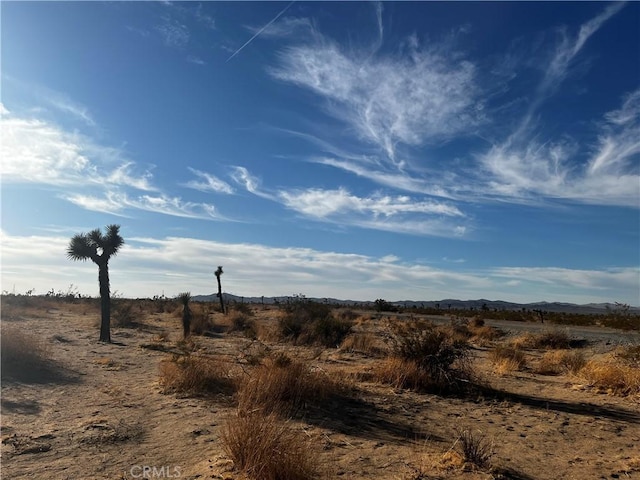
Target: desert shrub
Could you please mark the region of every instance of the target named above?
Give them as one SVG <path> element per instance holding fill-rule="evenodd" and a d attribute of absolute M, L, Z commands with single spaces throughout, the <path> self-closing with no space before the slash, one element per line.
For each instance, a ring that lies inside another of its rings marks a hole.
<path fill-rule="evenodd" d="M 479 317 L 474 317 L 469 320 L 469 326 L 475 328 L 483 327 L 485 325 L 485 321 L 483 318 Z"/>
<path fill-rule="evenodd" d="M 250 338 L 257 338 L 257 325 L 254 319 L 250 316 L 240 311 L 234 311 L 229 315 L 230 326 L 229 331 L 234 332 L 241 332 L 246 336 Z"/>
<path fill-rule="evenodd" d="M 2 380 L 11 379 L 22 380 L 37 379 L 46 373 L 51 367 L 51 362 L 48 358 L 49 354 L 49 350 L 45 344 L 35 336 L 24 333 L 20 329 L 13 327 L 3 327 L 0 336 L 0 363 L 2 370 Z"/>
<path fill-rule="evenodd" d="M 592 386 L 598 389 L 615 395 L 626 396 L 636 395 L 640 394 L 640 369 L 634 366 L 612 361 L 603 361 L 591 360 L 579 371 L 579 375 L 586 379 Z"/>
<path fill-rule="evenodd" d="M 351 331 L 353 325 L 351 320 L 335 318 L 332 314 L 331 308 L 327 305 L 302 299 L 298 299 L 285 307 L 283 314 L 279 317 L 278 326 L 279 337 L 303 344 L 318 344 L 329 347 L 336 347 Z"/>
<path fill-rule="evenodd" d="M 468 325 L 464 323 L 453 323 L 447 327 L 440 327 L 440 330 L 445 331 L 455 340 L 462 341 L 464 342 L 470 339 L 473 335 Z"/>
<path fill-rule="evenodd" d="M 281 355 L 270 361 L 253 369 L 245 379 L 240 383 L 238 391 L 238 404 L 240 411 L 247 412 L 259 410 L 266 414 L 275 413 L 285 416 L 292 416 L 312 404 L 319 405 L 333 393 L 340 389 L 339 384 L 330 379 L 326 374 L 312 370 L 305 364 Z"/>
<path fill-rule="evenodd" d="M 474 465 L 482 469 L 488 469 L 491 465 L 491 459 L 494 455 L 493 446 L 493 442 L 489 441 L 485 436 L 480 433 L 476 435 L 469 429 L 462 429 L 458 431 L 457 445 L 459 445 L 460 451 L 465 461 Z"/>
<path fill-rule="evenodd" d="M 535 348 L 564 349 L 570 348 L 570 339 L 567 331 L 555 330 L 545 332 L 541 333 L 537 338 Z"/>
<path fill-rule="evenodd" d="M 331 347 L 337 347 L 351 331 L 353 325 L 351 321 L 336 318 L 331 315 L 317 320 L 312 324 L 310 329 L 311 337 L 306 343 L 318 343 L 324 346 Z"/>
<path fill-rule="evenodd" d="M 160 376 L 160 384 L 163 388 L 163 393 L 175 393 L 193 396 L 221 393 L 228 394 L 234 392 L 235 384 L 226 365 L 215 360 L 195 355 L 176 356 L 170 360 L 164 360 L 159 364 Z"/>
<path fill-rule="evenodd" d="M 514 371 L 518 371 L 524 368 L 526 364 L 526 357 L 524 352 L 518 348 L 508 345 L 497 345 L 491 352 L 489 356 L 490 359 L 495 366 L 498 373 L 504 373 Z"/>
<path fill-rule="evenodd" d="M 640 344 L 635 345 L 629 345 L 621 347 L 616 351 L 616 356 L 621 362 L 640 367 Z"/>
<path fill-rule="evenodd" d="M 231 306 L 231 311 L 241 313 L 249 317 L 254 316 L 254 312 L 250 304 L 237 302 L 234 302 Z"/>
<path fill-rule="evenodd" d="M 397 357 L 388 357 L 383 360 L 374 367 L 373 377 L 378 381 L 392 386 L 396 388 L 403 388 L 418 391 L 428 391 L 433 390 L 434 382 L 428 373 L 421 369 L 417 362 L 407 360 Z"/>
<path fill-rule="evenodd" d="M 576 374 L 581 369 L 585 366 L 586 362 L 584 355 L 582 352 L 571 350 L 558 350 L 554 351 L 545 352 L 535 370 L 537 373 L 545 375 L 554 375 L 566 373 Z"/>
<path fill-rule="evenodd" d="M 345 337 L 340 346 L 340 350 L 351 352 L 357 352 L 369 355 L 376 356 L 382 355 L 384 353 L 384 349 L 380 344 L 377 337 L 373 333 L 358 332 L 354 332 Z"/>
<path fill-rule="evenodd" d="M 417 367 L 418 371 L 409 376 L 414 379 L 407 382 L 420 385 L 419 390 L 433 390 L 442 392 L 460 390 L 474 377 L 471 366 L 469 352 L 469 344 L 464 340 L 458 338 L 445 328 L 440 328 L 415 322 L 408 322 L 404 324 L 396 324 L 389 338 L 391 355 L 402 361 L 385 362 L 381 368 L 389 373 L 389 367 L 408 368 L 412 373 Z"/>
<path fill-rule="evenodd" d="M 487 325 L 475 327 L 476 326 L 471 326 L 472 338 L 470 338 L 474 341 L 494 341 L 504 336 L 505 332 L 499 329 Z"/>
<path fill-rule="evenodd" d="M 303 433 L 293 429 L 291 423 L 283 420 L 274 414 L 266 414 L 258 411 L 248 413 L 244 412 L 228 420 L 223 427 L 221 435 L 223 447 L 227 455 L 233 460 L 235 468 L 243 472 L 248 478 L 256 480 L 307 480 L 317 477 L 318 463 L 317 456 L 312 449 L 309 441 Z"/>
<path fill-rule="evenodd" d="M 571 341 L 567 332 L 559 330 L 552 330 L 538 334 L 535 334 L 528 332 L 512 340 L 511 343 L 515 348 L 542 349 L 568 349 L 571 345 Z"/>
<path fill-rule="evenodd" d="M 122 299 L 112 299 L 111 316 L 112 325 L 116 327 L 127 328 L 131 328 L 136 326 L 134 308 L 135 305 L 133 301 Z"/>
<path fill-rule="evenodd" d="M 202 307 L 198 307 L 194 305 L 192 312 L 191 322 L 190 323 L 191 333 L 195 335 L 202 335 L 209 331 L 213 330 L 214 326 L 209 317 L 208 312 L 203 311 Z M 180 316 L 182 316 L 182 310 L 180 307 Z"/>
<path fill-rule="evenodd" d="M 359 316 L 359 314 L 352 310 L 348 308 L 346 309 L 340 309 L 338 312 L 337 317 L 342 320 L 352 321 L 356 320 Z"/>

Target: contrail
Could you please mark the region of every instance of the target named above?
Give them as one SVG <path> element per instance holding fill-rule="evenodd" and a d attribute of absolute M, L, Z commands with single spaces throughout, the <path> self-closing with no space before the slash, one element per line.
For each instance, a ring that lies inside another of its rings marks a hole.
<path fill-rule="evenodd" d="M 253 36 L 227 59 L 225 63 L 229 61 L 237 55 L 241 51 L 258 36 L 267 28 L 274 22 L 283 14 L 287 11 L 286 10 L 297 0 L 293 0 L 269 22 L 263 27 Z"/>

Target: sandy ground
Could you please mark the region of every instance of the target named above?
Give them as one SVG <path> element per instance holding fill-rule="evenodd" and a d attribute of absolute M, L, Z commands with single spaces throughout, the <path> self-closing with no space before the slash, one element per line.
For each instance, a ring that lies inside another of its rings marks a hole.
<path fill-rule="evenodd" d="M 480 479 L 501 478 L 550 480 L 577 479 L 640 478 L 640 405 L 637 398 L 622 398 L 596 393 L 571 376 L 542 376 L 526 371 L 497 377 L 493 372 L 485 348 L 474 349 L 474 364 L 485 379 L 499 393 L 467 398 L 450 398 L 395 389 L 371 382 L 357 381 L 355 398 L 292 422 L 292 428 L 300 429 L 311 439 L 320 456 L 324 478 L 372 479 Z M 168 346 L 180 338 L 180 320 L 169 313 L 140 314 L 138 328 L 112 329 L 113 344 L 98 343 L 97 312 L 75 305 L 61 304 L 57 307 L 28 312 L 2 320 L 2 328 L 17 327 L 43 340 L 58 365 L 48 376 L 28 381 L 3 380 L 2 387 L 2 479 L 114 479 L 133 478 L 240 479 L 220 442 L 220 427 L 235 410 L 233 398 L 221 395 L 213 398 L 185 398 L 161 392 L 157 365 L 172 354 L 141 347 L 157 340 L 160 333 L 169 333 Z M 269 348 L 286 350 L 309 361 L 314 367 L 348 378 L 363 378 L 377 359 L 332 349 L 297 348 L 274 342 Z M 494 442 L 493 472 L 485 472 L 459 466 L 456 450 L 456 429 L 467 428 Z M 239 335 L 220 334 L 196 338 L 202 352 L 239 365 L 251 348 L 263 348 Z M 274 311 L 259 312 L 263 322 L 269 322 Z M 600 352 L 606 347 L 593 345 Z"/>

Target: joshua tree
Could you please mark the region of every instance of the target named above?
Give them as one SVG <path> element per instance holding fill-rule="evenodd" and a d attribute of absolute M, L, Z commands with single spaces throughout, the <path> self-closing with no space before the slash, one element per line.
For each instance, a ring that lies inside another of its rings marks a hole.
<path fill-rule="evenodd" d="M 99 267 L 99 286 L 101 301 L 101 316 L 100 341 L 105 342 L 111 342 L 110 333 L 110 291 L 108 267 L 109 259 L 116 254 L 120 247 L 125 243 L 119 233 L 120 225 L 108 225 L 106 228 L 106 235 L 103 235 L 99 229 L 95 229 L 87 234 L 82 233 L 74 235 L 71 239 L 67 252 L 68 258 L 75 261 L 91 259 Z"/>
<path fill-rule="evenodd" d="M 225 310 L 222 292 L 221 283 L 221 278 L 220 278 L 223 273 L 222 266 L 218 266 L 217 270 L 215 271 L 215 275 L 217 279 L 218 288 L 218 292 L 217 295 L 219 298 L 221 310 L 223 314 L 226 314 Z"/>
<path fill-rule="evenodd" d="M 192 315 L 191 311 L 189 307 L 189 301 L 191 300 L 191 296 L 190 292 L 179 293 L 178 298 L 181 302 L 183 306 L 182 322 L 183 324 L 183 335 L 185 339 L 189 336 L 190 332 L 190 328 Z"/>

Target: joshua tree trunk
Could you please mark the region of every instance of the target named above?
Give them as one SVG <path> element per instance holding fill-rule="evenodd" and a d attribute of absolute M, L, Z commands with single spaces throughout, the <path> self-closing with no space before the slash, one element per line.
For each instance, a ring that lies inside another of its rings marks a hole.
<path fill-rule="evenodd" d="M 100 341 L 105 342 L 111 342 L 110 333 L 110 290 L 108 268 L 108 263 L 105 261 L 99 263 L 99 286 L 101 301 L 101 318 L 100 337 Z"/>
<path fill-rule="evenodd" d="M 221 284 L 221 275 L 223 271 L 221 266 L 219 266 L 215 273 L 216 279 L 217 277 L 218 291 L 217 295 L 219 298 L 221 310 L 223 314 L 226 314 L 223 298 Z"/>

